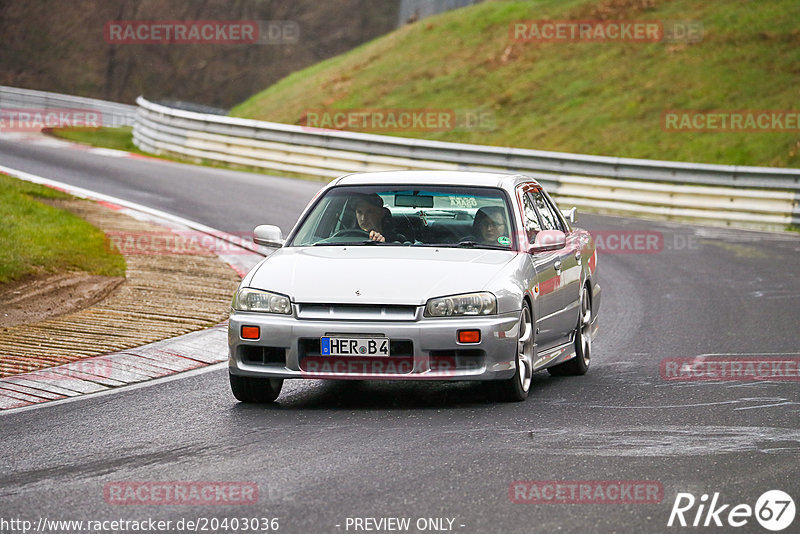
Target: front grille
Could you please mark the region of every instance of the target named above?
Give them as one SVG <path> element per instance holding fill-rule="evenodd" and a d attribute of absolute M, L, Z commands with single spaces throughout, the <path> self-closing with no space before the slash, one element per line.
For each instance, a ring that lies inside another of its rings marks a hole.
<path fill-rule="evenodd" d="M 361 320 L 384 321 L 412 321 L 416 319 L 417 307 L 404 305 L 368 305 L 346 304 L 297 304 L 297 315 L 298 319 L 317 320 Z"/>
<path fill-rule="evenodd" d="M 390 340 L 390 357 L 374 356 L 322 356 L 320 352 L 321 344 L 319 338 L 301 338 L 298 342 L 298 353 L 300 370 L 304 371 L 329 375 L 348 375 L 358 374 L 362 375 L 377 374 L 410 374 L 413 369 L 413 342 L 409 340 Z"/>
<path fill-rule="evenodd" d="M 282 367 L 286 366 L 286 349 L 279 347 L 265 347 L 253 345 L 240 345 L 238 348 L 240 360 L 244 363 L 254 365 L 278 365 Z"/>

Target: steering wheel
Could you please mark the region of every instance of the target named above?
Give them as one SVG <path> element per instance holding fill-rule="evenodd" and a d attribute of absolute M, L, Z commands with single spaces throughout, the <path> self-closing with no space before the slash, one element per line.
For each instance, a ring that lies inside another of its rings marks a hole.
<path fill-rule="evenodd" d="M 331 236 L 331 238 L 344 237 L 362 237 L 369 238 L 369 233 L 359 228 L 352 228 L 350 229 L 344 229 L 337 232 Z"/>

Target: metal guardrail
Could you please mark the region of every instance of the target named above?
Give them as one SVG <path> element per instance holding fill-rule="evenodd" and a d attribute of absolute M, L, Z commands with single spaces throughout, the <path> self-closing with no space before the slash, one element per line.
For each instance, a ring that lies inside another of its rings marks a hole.
<path fill-rule="evenodd" d="M 70 110 L 91 110 L 99 115 L 101 125 L 107 127 L 133 126 L 136 118 L 137 106 L 129 105 L 95 99 L 49 92 L 0 86 L 0 110 L 15 110 L 28 109 L 57 111 Z"/>
<path fill-rule="evenodd" d="M 524 173 L 537 179 L 564 203 L 597 210 L 696 220 L 712 223 L 783 230 L 788 225 L 800 225 L 800 170 L 701 164 L 581 155 L 521 149 L 451 143 L 349 132 L 325 131 L 292 125 L 202 114 L 165 107 L 139 97 L 139 111 L 134 133 L 134 143 L 144 151 L 328 178 L 350 172 L 405 169 L 434 170 L 480 170 Z"/>
<path fill-rule="evenodd" d="M 520 172 L 536 178 L 563 203 L 600 211 L 697 220 L 708 223 L 775 229 L 783 229 L 790 225 L 800 226 L 800 169 L 714 165 L 582 155 L 523 149 L 452 143 L 349 132 L 319 130 L 311 128 L 187 111 L 152 103 L 141 97 L 137 101 L 138 107 L 88 98 L 0 86 L 0 109 L 84 109 L 99 112 L 104 126 L 134 125 L 134 143 L 144 151 L 312 176 L 327 179 L 350 172 L 406 169 L 429 170 L 482 170 L 500 172 Z"/>

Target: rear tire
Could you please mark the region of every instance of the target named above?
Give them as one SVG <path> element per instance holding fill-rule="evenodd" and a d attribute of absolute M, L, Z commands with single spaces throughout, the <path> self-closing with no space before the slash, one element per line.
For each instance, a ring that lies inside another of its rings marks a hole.
<path fill-rule="evenodd" d="M 280 393 L 283 385 L 283 379 L 251 377 L 234 375 L 229 373 L 229 377 L 231 390 L 235 398 L 241 402 L 250 403 L 270 403 L 276 400 Z"/>
<path fill-rule="evenodd" d="M 575 333 L 575 346 L 576 356 L 572 359 L 548 369 L 549 373 L 554 376 L 573 376 L 584 375 L 588 370 L 591 360 L 591 351 L 592 345 L 591 332 L 592 314 L 588 286 L 584 286 L 581 294 L 580 305 L 581 311 Z"/>
<path fill-rule="evenodd" d="M 496 382 L 495 387 L 498 400 L 505 402 L 519 402 L 526 399 L 530 390 L 532 378 L 534 342 L 532 317 L 529 306 L 526 301 L 523 306 L 518 327 L 518 333 L 516 357 L 516 372 L 512 378 Z"/>

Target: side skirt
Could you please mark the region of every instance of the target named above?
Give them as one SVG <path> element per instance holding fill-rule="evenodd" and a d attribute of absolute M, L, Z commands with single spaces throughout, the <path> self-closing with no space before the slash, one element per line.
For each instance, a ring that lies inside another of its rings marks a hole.
<path fill-rule="evenodd" d="M 534 358 L 533 369 L 534 372 L 545 369 L 572 359 L 577 355 L 574 341 L 568 342 L 543 352 L 538 352 Z"/>

